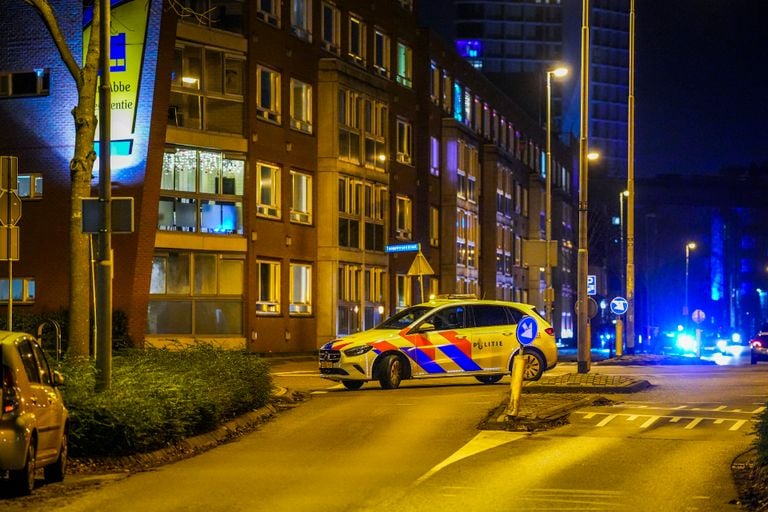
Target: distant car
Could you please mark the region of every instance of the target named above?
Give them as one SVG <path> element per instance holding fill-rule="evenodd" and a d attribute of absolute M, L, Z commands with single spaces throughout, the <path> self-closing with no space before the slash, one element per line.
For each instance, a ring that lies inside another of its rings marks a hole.
<path fill-rule="evenodd" d="M 543 372 L 557 365 L 557 348 L 552 327 L 528 304 L 447 296 L 404 309 L 373 329 L 332 340 L 319 350 L 319 369 L 324 378 L 340 382 L 348 389 L 358 389 L 367 381 L 378 380 L 383 389 L 397 388 L 402 380 L 434 377 L 471 376 L 484 383 L 495 383 L 510 372 L 513 358 L 520 348 L 517 333 L 518 324 L 526 317 L 532 318 L 537 328 L 532 330 L 533 342 L 522 350 L 525 360 L 524 375 L 525 380 L 538 380 Z"/>
<path fill-rule="evenodd" d="M 59 387 L 65 381 L 60 373 L 52 370 L 40 346 L 32 336 L 24 333 L 0 331 L 0 376 L 3 380 L 0 398 L 0 472 L 4 472 L 9 479 L 14 493 L 20 495 L 28 495 L 34 490 L 36 469 L 43 468 L 46 482 L 63 481 L 66 472 L 68 451 L 68 412 L 63 402 Z"/>
<path fill-rule="evenodd" d="M 768 332 L 761 332 L 748 341 L 751 348 L 751 364 L 757 364 L 758 361 L 768 361 Z"/>

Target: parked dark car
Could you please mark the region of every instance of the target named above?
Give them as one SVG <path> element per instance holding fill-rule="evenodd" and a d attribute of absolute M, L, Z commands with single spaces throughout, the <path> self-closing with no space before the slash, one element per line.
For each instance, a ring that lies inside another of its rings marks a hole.
<path fill-rule="evenodd" d="M 759 361 L 768 361 L 768 332 L 762 332 L 762 331 L 752 338 L 749 343 L 751 348 L 751 364 L 755 364 Z"/>

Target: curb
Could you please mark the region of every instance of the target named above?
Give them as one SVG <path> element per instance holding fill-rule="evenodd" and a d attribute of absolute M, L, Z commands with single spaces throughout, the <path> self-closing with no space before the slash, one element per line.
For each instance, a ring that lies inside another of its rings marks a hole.
<path fill-rule="evenodd" d="M 638 392 L 652 386 L 648 380 L 635 380 L 629 384 L 625 384 L 614 386 L 609 385 L 597 386 L 584 385 L 580 383 L 569 385 L 547 385 L 532 383 L 526 383 L 523 388 L 523 393 L 582 393 L 589 394 L 602 393 L 617 394 Z"/>

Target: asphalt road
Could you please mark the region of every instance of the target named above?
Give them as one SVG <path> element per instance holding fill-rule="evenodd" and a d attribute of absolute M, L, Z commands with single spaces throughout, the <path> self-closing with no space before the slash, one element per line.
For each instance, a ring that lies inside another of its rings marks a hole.
<path fill-rule="evenodd" d="M 402 389 L 383 391 L 375 383 L 353 392 L 318 378 L 311 361 L 283 361 L 273 367 L 277 384 L 313 393 L 311 399 L 280 415 L 254 433 L 196 457 L 130 476 L 118 475 L 93 485 L 48 496 L 47 500 L 0 500 L 0 508 L 11 511 L 50 508 L 63 511 L 203 511 L 273 511 L 494 510 L 733 511 L 736 492 L 729 470 L 732 459 L 750 447 L 752 420 L 768 398 L 768 366 L 593 367 L 598 373 L 641 375 L 655 385 L 651 389 L 630 395 L 611 396 L 615 405 L 583 408 L 571 415 L 571 425 L 540 433 L 478 432 L 477 425 L 508 393 L 508 379 L 496 385 L 482 385 L 471 379 L 406 382 Z M 554 371 L 561 373 L 576 370 L 567 362 Z"/>

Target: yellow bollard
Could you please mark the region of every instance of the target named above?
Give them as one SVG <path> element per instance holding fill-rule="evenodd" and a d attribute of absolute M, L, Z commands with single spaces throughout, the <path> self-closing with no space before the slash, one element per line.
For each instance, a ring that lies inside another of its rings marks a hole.
<path fill-rule="evenodd" d="M 522 352 L 522 347 L 513 358 L 513 362 L 510 386 L 510 399 L 506 414 L 508 416 L 517 416 L 519 412 L 522 389 L 525 361 Z"/>
<path fill-rule="evenodd" d="M 621 357 L 623 354 L 623 323 L 621 318 L 617 318 L 615 326 L 616 334 L 615 344 L 616 352 L 616 357 Z"/>

